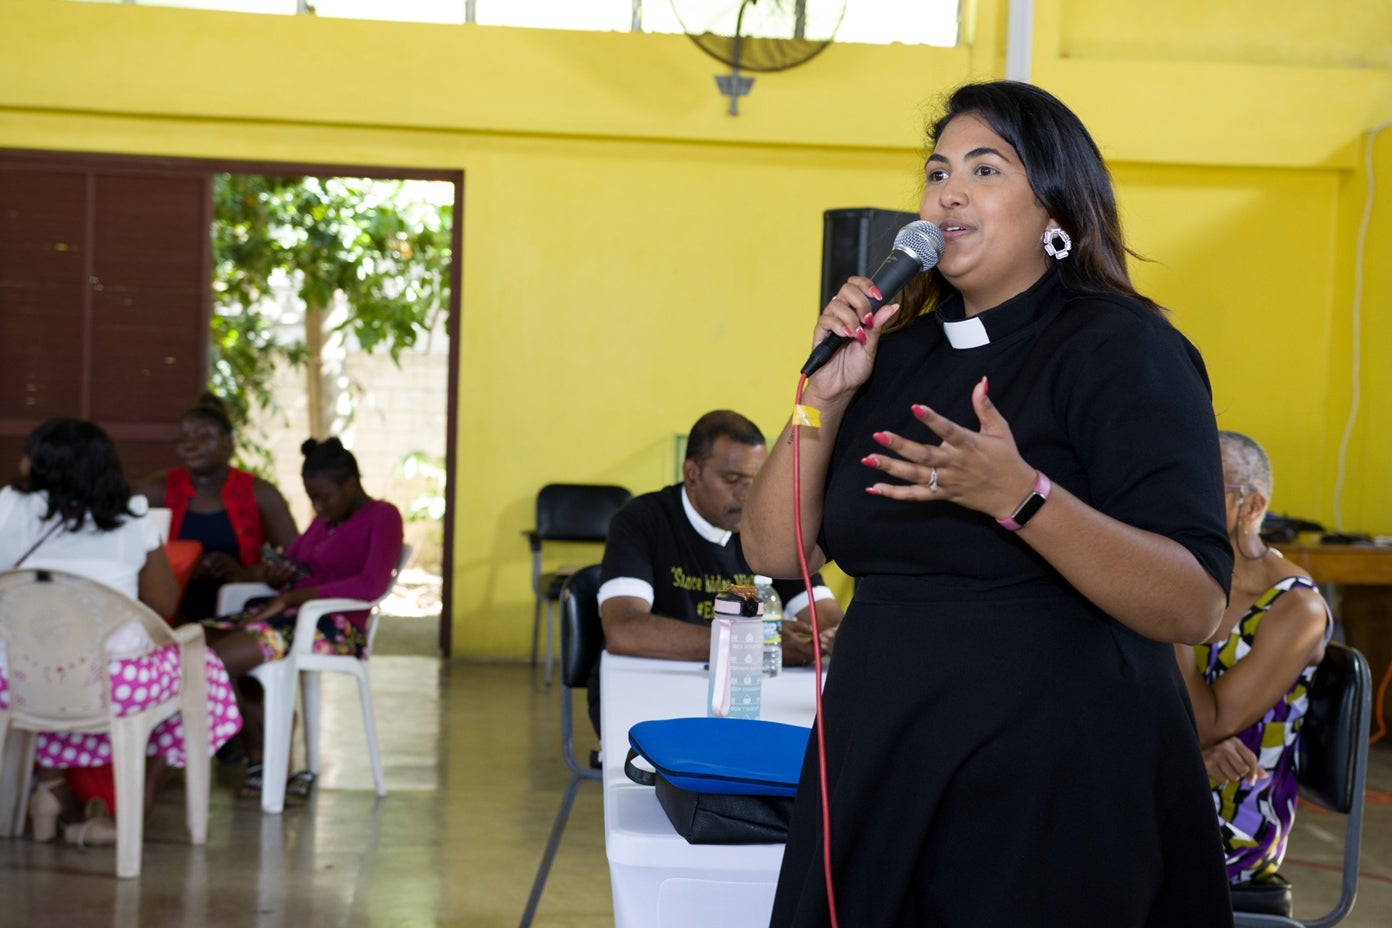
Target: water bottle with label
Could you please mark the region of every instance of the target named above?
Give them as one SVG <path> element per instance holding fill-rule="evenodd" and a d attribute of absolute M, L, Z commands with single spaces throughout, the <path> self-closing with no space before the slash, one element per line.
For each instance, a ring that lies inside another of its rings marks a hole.
<path fill-rule="evenodd" d="M 758 598 L 764 605 L 763 616 L 764 624 L 763 657 L 762 671 L 764 676 L 772 677 L 780 673 L 782 665 L 781 637 L 782 633 L 783 607 L 780 597 L 773 587 L 771 578 L 757 574 L 755 581 Z"/>
<path fill-rule="evenodd" d="M 756 719 L 760 716 L 762 683 L 761 662 L 763 631 L 762 613 L 764 605 L 758 600 L 755 588 L 747 586 L 732 586 L 728 590 L 717 595 L 714 604 L 714 617 L 712 622 L 707 711 L 709 716 Z"/>

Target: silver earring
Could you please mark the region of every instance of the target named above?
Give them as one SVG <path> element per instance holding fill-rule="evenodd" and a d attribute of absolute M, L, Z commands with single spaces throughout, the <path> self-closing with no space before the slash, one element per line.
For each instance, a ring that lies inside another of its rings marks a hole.
<path fill-rule="evenodd" d="M 1069 256 L 1072 245 L 1071 238 L 1061 227 L 1050 227 L 1042 234 L 1042 241 L 1045 253 L 1059 261 Z M 1055 242 L 1061 242 L 1061 246 Z"/>

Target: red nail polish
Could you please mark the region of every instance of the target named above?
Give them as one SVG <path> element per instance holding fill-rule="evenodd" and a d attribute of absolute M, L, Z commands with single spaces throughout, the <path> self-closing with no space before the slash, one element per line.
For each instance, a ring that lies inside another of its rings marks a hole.
<path fill-rule="evenodd" d="M 873 455 L 868 455 L 862 458 L 861 463 L 871 467 L 879 467 L 879 460 L 877 456 Z"/>
<path fill-rule="evenodd" d="M 879 496 L 881 492 L 879 488 L 875 486 L 871 486 L 866 488 L 867 494 Z"/>
<path fill-rule="evenodd" d="M 892 439 L 888 432 L 877 432 L 872 434 L 872 438 L 879 443 L 888 447 Z"/>
<path fill-rule="evenodd" d="M 842 334 L 847 338 L 853 338 L 854 336 L 848 326 L 843 325 L 842 330 Z"/>
<path fill-rule="evenodd" d="M 873 329 L 874 323 L 874 316 L 873 312 L 867 312 L 863 320 L 864 326 L 867 329 Z"/>
<path fill-rule="evenodd" d="M 982 380 L 983 388 L 983 395 L 989 394 L 989 382 L 987 377 L 983 376 Z"/>
<path fill-rule="evenodd" d="M 863 344 L 867 343 L 867 337 L 863 327 L 858 327 L 854 336 L 857 340 Z"/>
<path fill-rule="evenodd" d="M 872 297 L 877 300 L 884 300 L 883 296 L 878 288 L 872 285 L 869 292 Z"/>
<path fill-rule="evenodd" d="M 915 404 L 911 406 L 911 410 L 916 417 L 922 418 L 928 414 L 930 410 L 927 406 L 919 404 Z"/>

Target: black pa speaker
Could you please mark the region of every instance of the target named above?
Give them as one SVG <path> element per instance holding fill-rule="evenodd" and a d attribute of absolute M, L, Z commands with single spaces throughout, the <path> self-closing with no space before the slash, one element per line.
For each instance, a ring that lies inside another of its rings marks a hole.
<path fill-rule="evenodd" d="M 843 208 L 824 211 L 824 231 L 820 312 L 850 276 L 869 276 L 891 252 L 896 235 L 903 226 L 920 218 L 917 213 L 873 208 Z"/>

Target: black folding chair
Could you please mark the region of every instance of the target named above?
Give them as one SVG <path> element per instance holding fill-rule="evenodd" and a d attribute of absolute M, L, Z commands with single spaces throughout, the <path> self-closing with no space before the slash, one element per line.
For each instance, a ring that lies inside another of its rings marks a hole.
<path fill-rule="evenodd" d="M 575 755 L 573 731 L 572 689 L 584 689 L 604 647 L 604 635 L 600 617 L 597 595 L 599 586 L 600 566 L 596 564 L 579 569 L 563 584 L 559 598 L 561 650 L 560 659 L 561 681 L 561 725 L 563 758 L 572 775 L 559 808 L 520 923 L 520 928 L 527 928 L 531 925 L 579 787 L 585 780 L 602 781 L 602 772 L 589 766 Z"/>
<path fill-rule="evenodd" d="M 543 548 L 546 541 L 602 543 L 606 540 L 609 524 L 615 512 L 631 498 L 631 492 L 622 486 L 601 484 L 568 484 L 558 483 L 545 485 L 536 497 L 535 528 L 524 533 L 528 538 L 532 555 L 532 582 L 535 599 L 531 663 L 537 663 L 539 636 L 543 610 L 546 614 L 545 681 L 551 683 L 552 647 L 555 618 L 554 610 L 569 572 L 563 569 L 543 570 Z"/>
<path fill-rule="evenodd" d="M 1290 884 L 1284 880 L 1273 884 L 1247 883 L 1231 887 L 1236 928 L 1261 928 L 1265 926 L 1286 926 L 1290 928 L 1326 928 L 1342 921 L 1353 907 L 1356 896 L 1363 817 L 1372 685 L 1370 668 L 1361 652 L 1332 641 L 1314 676 L 1310 689 L 1308 709 L 1297 739 L 1296 770 L 1302 798 L 1322 808 L 1345 815 L 1341 895 L 1334 907 L 1324 915 L 1304 921 L 1292 918 L 1290 906 Z"/>

